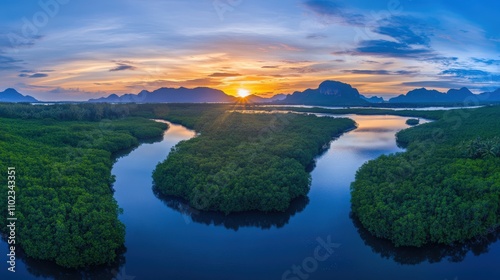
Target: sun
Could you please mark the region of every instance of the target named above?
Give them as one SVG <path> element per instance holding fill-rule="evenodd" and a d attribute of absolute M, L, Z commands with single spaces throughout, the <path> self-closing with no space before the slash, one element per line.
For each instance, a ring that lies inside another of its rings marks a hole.
<path fill-rule="evenodd" d="M 244 98 L 250 95 L 250 91 L 245 89 L 238 89 L 237 94 L 240 98 Z"/>

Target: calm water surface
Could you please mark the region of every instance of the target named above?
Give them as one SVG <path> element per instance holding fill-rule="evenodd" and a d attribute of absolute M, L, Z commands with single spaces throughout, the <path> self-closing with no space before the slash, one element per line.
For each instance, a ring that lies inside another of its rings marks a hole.
<path fill-rule="evenodd" d="M 202 213 L 189 208 L 183 201 L 153 194 L 151 174 L 157 163 L 164 160 L 173 146 L 180 141 L 193 137 L 195 133 L 177 125 L 172 125 L 161 142 L 143 145 L 117 161 L 112 172 L 116 175 L 115 196 L 124 213 L 120 218 L 126 226 L 126 251 L 119 262 L 112 267 L 105 267 L 83 272 L 63 270 L 49 263 L 23 258 L 18 263 L 16 277 L 6 272 L 7 266 L 0 272 L 0 279 L 73 279 L 85 276 L 94 279 L 253 279 L 443 279 L 500 279 L 500 243 L 494 235 L 477 243 L 454 248 L 446 247 L 434 247 L 419 249 L 394 248 L 390 243 L 373 237 L 360 228 L 357 221 L 350 217 L 350 184 L 353 180 L 356 172 L 363 163 L 380 155 L 402 151 L 396 146 L 394 134 L 405 127 L 406 118 L 389 116 L 362 116 L 348 115 L 359 124 L 359 128 L 346 134 L 331 143 L 330 149 L 317 160 L 316 168 L 312 172 L 312 185 L 308 198 L 295 201 L 288 212 L 271 214 L 250 213 L 227 216 L 215 213 Z M 334 244 L 329 252 L 320 247 L 321 261 L 315 260 L 315 252 L 320 244 L 318 240 Z M 7 245 L 1 241 L 2 256 L 7 254 Z"/>
<path fill-rule="evenodd" d="M 284 107 L 307 108 L 313 108 L 336 109 L 369 109 L 392 110 L 396 111 L 407 110 L 428 111 L 435 110 L 444 110 L 467 109 L 471 109 L 485 107 L 480 105 L 478 106 L 456 106 L 444 107 L 440 106 L 422 107 L 409 107 L 405 108 L 405 107 L 398 108 L 398 107 L 394 108 L 388 107 L 360 107 L 352 106 L 354 107 L 330 106 L 326 106 L 304 105 L 258 105 L 261 107 Z"/>

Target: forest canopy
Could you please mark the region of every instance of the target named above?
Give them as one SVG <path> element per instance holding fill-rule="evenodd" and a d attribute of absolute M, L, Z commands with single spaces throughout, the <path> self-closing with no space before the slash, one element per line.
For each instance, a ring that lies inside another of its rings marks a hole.
<path fill-rule="evenodd" d="M 366 229 L 376 236 L 389 239 L 397 246 L 421 246 L 428 243 L 450 244 L 456 242 L 463 242 L 472 238 L 483 236 L 497 229 L 500 224 L 500 159 L 499 155 L 500 115 L 500 107 L 485 107 L 487 108 L 464 110 L 451 110 L 443 115 L 439 120 L 404 130 L 397 134 L 398 144 L 408 149 L 406 152 L 381 157 L 365 164 L 357 173 L 355 182 L 351 185 L 352 197 L 352 210 Z"/>
<path fill-rule="evenodd" d="M 408 119 L 406 122 L 407 125 L 414 126 L 419 124 L 420 122 L 420 120 L 418 119 Z"/>
<path fill-rule="evenodd" d="M 120 210 L 113 196 L 112 185 L 114 179 L 111 174 L 114 154 L 138 145 L 141 139 L 161 136 L 166 128 L 165 124 L 141 118 L 131 118 L 108 120 L 102 118 L 111 114 L 100 115 L 98 107 L 72 105 L 75 107 L 12 105 L 18 110 L 12 111 L 10 105 L 0 105 L 0 110 L 5 118 L 0 118 L 0 169 L 6 172 L 8 167 L 16 167 L 16 217 L 18 218 L 16 232 L 16 245 L 20 245 L 28 256 L 38 259 L 54 261 L 59 265 L 66 267 L 84 267 L 109 263 L 113 262 L 124 243 L 125 232 L 124 225 L 117 219 Z M 0 211 L 0 228 L 6 232 L 7 211 Z M 7 209 L 7 191 L 0 193 L 0 208 Z M 75 112 L 91 112 L 87 115 L 64 113 L 69 108 L 75 108 Z M 7 186 L 7 176 L 0 176 L 0 185 Z M 9 110 L 13 115 L 6 115 Z"/>
<path fill-rule="evenodd" d="M 312 177 L 306 170 L 308 166 L 333 138 L 349 129 L 354 128 L 355 124 L 352 120 L 343 118 L 323 118 L 312 115 L 286 114 L 246 114 L 238 112 L 227 112 L 214 119 L 203 118 L 195 125 L 201 134 L 197 137 L 179 144 L 173 148 L 167 160 L 157 166 L 153 176 L 156 187 L 162 194 L 181 197 L 189 201 L 192 206 L 198 209 L 220 211 L 227 213 L 251 210 L 270 211 L 286 211 L 292 200 L 308 193 Z"/>
<path fill-rule="evenodd" d="M 201 209 L 214 209 L 226 212 L 258 209 L 266 211 L 285 210 L 293 198 L 307 194 L 311 180 L 306 168 L 333 137 L 354 126 L 354 121 L 347 119 L 335 119 L 293 114 L 246 114 L 225 112 L 242 106 L 214 104 L 58 104 L 49 106 L 24 104 L 0 104 L 0 146 L 1 170 L 16 166 L 17 202 L 17 218 L 20 226 L 17 230 L 17 241 L 29 257 L 52 261 L 64 267 L 86 267 L 113 262 L 124 244 L 125 228 L 118 218 L 120 210 L 113 196 L 111 169 L 116 155 L 138 145 L 140 141 L 161 136 L 167 125 L 149 120 L 155 118 L 166 119 L 197 130 L 201 135 L 174 148 L 173 155 L 155 171 L 155 179 L 164 192 L 188 198 L 193 205 Z M 7 212 L 0 214 L 0 227 L 5 233 Z M 7 209 L 6 191 L 0 195 L 0 207 Z M 6 176 L 0 176 L 0 184 L 7 185 Z M 162 171 L 175 170 L 176 177 Z M 176 187 L 164 183 L 175 179 Z"/>

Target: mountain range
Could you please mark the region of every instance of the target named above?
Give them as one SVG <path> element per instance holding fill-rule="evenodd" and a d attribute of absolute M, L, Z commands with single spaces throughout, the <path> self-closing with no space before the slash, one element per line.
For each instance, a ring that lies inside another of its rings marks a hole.
<path fill-rule="evenodd" d="M 317 89 L 307 89 L 301 92 L 297 91 L 292 94 L 287 96 L 284 100 L 280 101 L 281 104 L 306 105 L 340 106 L 361 106 L 370 104 L 366 97 L 364 98 L 360 95 L 357 89 L 348 84 L 336 81 L 327 80 L 321 83 Z"/>
<path fill-rule="evenodd" d="M 494 102 L 500 101 L 500 88 L 493 92 L 486 92 L 479 94 L 473 94 L 468 88 L 464 87 L 460 89 L 451 89 L 446 93 L 440 92 L 436 90 L 429 90 L 425 88 L 416 89 L 409 92 L 405 95 L 401 95 L 390 99 L 389 103 L 399 104 L 420 103 L 471 103 Z"/>
<path fill-rule="evenodd" d="M 103 97 L 98 99 L 90 99 L 89 102 L 98 103 L 106 102 L 109 103 L 172 103 L 233 103 L 238 102 L 239 98 L 228 95 L 221 90 L 205 87 L 201 87 L 190 89 L 183 87 L 178 88 L 162 88 L 152 91 L 152 92 L 144 90 L 137 94 L 127 94 L 120 96 L 112 94 L 107 97 Z M 245 101 L 253 103 L 260 103 L 271 102 L 285 98 L 285 95 L 281 94 L 280 95 L 276 95 L 271 98 L 266 98 L 255 95 L 252 95 L 245 97 Z"/>
<path fill-rule="evenodd" d="M 13 88 L 9 88 L 4 91 L 0 93 L 0 102 L 38 102 L 38 100 L 31 96 L 27 95 L 26 96 L 21 94 L 14 89 Z"/>
<path fill-rule="evenodd" d="M 350 85 L 336 81 L 325 81 L 316 89 L 308 89 L 302 92 L 298 91 L 290 95 L 281 94 L 268 98 L 252 95 L 245 97 L 244 100 L 250 103 L 263 103 L 296 104 L 318 105 L 331 106 L 346 106 L 357 105 L 361 106 L 371 104 L 368 100 L 381 101 L 375 97 L 370 99 L 361 96 L 356 88 L 354 88 Z M 226 94 L 222 91 L 206 87 L 200 87 L 192 89 L 182 87 L 180 88 L 163 88 L 150 92 L 145 90 L 136 95 L 134 94 L 127 94 L 120 96 L 113 94 L 107 97 L 89 100 L 89 102 L 128 103 L 134 102 L 139 103 L 235 103 L 241 100 L 241 98 L 231 96 Z"/>
<path fill-rule="evenodd" d="M 465 103 L 477 103 L 500 102 L 500 88 L 493 92 L 487 92 L 479 94 L 475 94 L 465 87 L 460 89 L 451 89 L 446 93 L 440 92 L 436 90 L 430 90 L 423 88 L 415 89 L 386 101 L 381 97 L 366 97 L 359 93 L 357 89 L 348 84 L 337 81 L 328 80 L 321 83 L 317 89 L 307 89 L 303 91 L 297 91 L 290 95 L 280 94 L 270 98 L 265 98 L 254 95 L 246 97 L 245 101 L 251 103 L 268 103 L 288 105 L 342 106 L 371 106 L 377 104 L 441 104 L 446 103 L 450 104 Z M 222 91 L 206 87 L 202 87 L 191 89 L 182 87 L 180 88 L 161 88 L 151 92 L 143 90 L 138 94 L 127 94 L 120 96 L 113 94 L 107 97 L 88 100 L 92 102 L 127 103 L 133 102 L 140 103 L 234 103 L 240 101 L 240 98 L 228 95 Z"/>
<path fill-rule="evenodd" d="M 479 94 L 474 94 L 467 88 L 451 89 L 445 93 L 435 90 L 429 90 L 425 88 L 415 89 L 386 101 L 380 97 L 365 97 L 355 88 L 348 84 L 337 81 L 328 80 L 321 83 L 318 88 L 295 92 L 289 95 L 279 94 L 270 98 L 266 98 L 255 95 L 246 96 L 243 100 L 249 103 L 266 103 L 290 105 L 340 106 L 373 106 L 377 104 L 421 104 L 472 104 L 500 102 L 500 88 L 492 92 L 486 92 Z M 144 90 L 137 94 L 126 94 L 119 96 L 115 94 L 96 99 L 91 99 L 87 102 L 100 103 L 232 103 L 241 102 L 242 98 L 235 97 L 227 94 L 220 90 L 207 87 L 199 87 L 191 89 L 183 87 L 177 88 L 168 88 L 164 87 L 153 91 Z M 22 95 L 14 89 L 10 88 L 0 93 L 0 102 L 39 102 L 34 98 L 28 95 Z"/>

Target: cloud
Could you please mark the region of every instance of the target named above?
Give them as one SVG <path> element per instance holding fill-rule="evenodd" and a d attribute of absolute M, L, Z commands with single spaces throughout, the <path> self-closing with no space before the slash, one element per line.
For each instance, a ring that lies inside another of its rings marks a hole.
<path fill-rule="evenodd" d="M 392 75 L 392 72 L 387 70 L 342 70 L 341 72 L 345 73 L 358 74 L 377 75 Z"/>
<path fill-rule="evenodd" d="M 498 83 L 498 80 L 500 80 L 500 73 L 494 73 L 476 69 L 469 69 L 454 68 L 442 71 L 439 75 L 458 78 L 463 79 L 474 82 L 491 83 Z"/>
<path fill-rule="evenodd" d="M 16 87 L 28 92 L 33 96 L 39 100 L 48 101 L 63 101 L 67 100 L 76 101 L 85 101 L 91 98 L 95 98 L 104 96 L 109 94 L 102 92 L 96 92 L 86 91 L 79 88 L 70 88 L 43 86 L 34 85 L 22 83 L 17 83 Z"/>
<path fill-rule="evenodd" d="M 430 42 L 430 38 L 425 33 L 430 28 L 423 26 L 424 24 L 419 20 L 415 18 L 411 17 L 392 16 L 392 17 L 384 19 L 378 22 L 381 25 L 373 29 L 373 31 L 379 34 L 388 36 L 394 38 L 397 42 L 409 45 L 429 46 Z"/>
<path fill-rule="evenodd" d="M 210 78 L 199 78 L 201 79 L 181 80 L 176 81 L 160 79 L 160 80 L 140 82 L 135 82 L 126 86 L 126 88 L 137 89 L 141 90 L 146 88 L 151 90 L 155 90 L 162 87 L 188 87 L 192 88 L 197 87 L 216 87 L 220 85 L 220 83 L 218 80 Z"/>
<path fill-rule="evenodd" d="M 41 35 L 32 35 L 24 36 L 22 32 L 18 32 L 13 30 L 0 31 L 0 52 L 4 49 L 14 49 L 22 47 L 30 47 L 35 45 L 36 41 L 40 40 L 44 37 Z"/>
<path fill-rule="evenodd" d="M 419 71 L 402 70 L 399 70 L 392 73 L 395 73 L 397 75 L 416 75 L 420 73 Z"/>
<path fill-rule="evenodd" d="M 306 66 L 300 67 L 291 67 L 287 69 L 291 70 L 294 71 L 294 72 L 303 74 L 310 73 L 315 73 L 329 71 L 333 69 L 332 65 L 324 63 L 317 63 L 319 64 L 314 64 Z"/>
<path fill-rule="evenodd" d="M 458 57 L 451 57 L 441 56 L 437 54 L 433 55 L 435 56 L 426 57 L 428 58 L 423 58 L 423 60 L 427 61 L 441 64 L 445 66 L 449 66 L 454 64 L 458 61 Z"/>
<path fill-rule="evenodd" d="M 276 10 L 276 3 L 248 6 L 246 12 L 232 18 L 232 24 L 221 24 L 203 16 L 203 9 L 192 11 L 199 20 L 194 21 L 179 14 L 176 19 L 166 20 L 159 9 L 152 14 L 146 9 L 138 10 L 134 8 L 129 13 L 120 13 L 110 17 L 108 12 L 93 11 L 94 21 L 85 20 L 85 13 L 74 13 L 74 22 L 56 21 L 50 23 L 50 35 L 43 38 L 43 46 L 35 39 L 33 48 L 21 48 L 19 53 L 15 54 L 7 37 L 0 38 L 0 54 L 18 61 L 7 64 L 0 63 L 0 69 L 15 69 L 8 72 L 2 71 L 3 83 L 45 81 L 41 84 L 69 88 L 79 86 L 88 91 L 103 90 L 122 93 L 128 92 L 127 86 L 149 81 L 166 79 L 170 81 L 159 81 L 156 88 L 167 85 L 184 86 L 212 84 L 226 90 L 232 90 L 238 82 L 256 90 L 293 92 L 295 87 L 308 87 L 322 80 L 337 77 L 344 71 L 348 83 L 358 83 L 354 73 L 365 73 L 368 81 L 360 90 L 372 93 L 395 93 L 395 84 L 405 81 L 438 80 L 469 81 L 451 74 L 439 75 L 442 70 L 467 67 L 494 72 L 500 56 L 495 51 L 500 41 L 494 25 L 484 26 L 468 19 L 470 7 L 464 4 L 463 14 L 453 12 L 440 5 L 430 5 L 427 0 L 397 6 L 393 11 L 386 4 L 375 1 L 299 0 Z M 21 11 L 19 15 L 4 19 L 4 33 L 11 26 L 21 27 L 18 20 L 24 16 Z M 27 75 L 48 73 L 49 78 L 30 79 L 17 77 L 23 73 Z M 164 1 L 172 4 L 171 10 L 191 8 L 171 1 Z M 331 51 L 346 51 L 346 56 L 330 56 Z M 413 71 L 421 71 L 421 78 L 410 77 Z M 84 12 L 92 12 L 96 7 L 87 4 Z M 261 79 L 246 80 L 247 76 L 263 75 Z M 317 63 L 330 64 L 322 68 L 310 66 Z M 56 73 L 45 72 L 41 69 L 58 69 Z M 241 73 L 240 78 L 226 73 Z M 18 72 L 23 69 L 31 69 L 31 72 Z M 456 41 L 442 39 L 445 35 Z M 474 17 L 483 17 L 481 12 Z M 336 58 L 344 58 L 339 61 L 332 61 Z M 419 67 L 412 70 L 409 65 Z M 191 79 L 211 78 L 214 80 Z M 275 18 L 281 18 L 278 25 Z M 495 9 L 485 9 L 490 13 Z M 459 29 L 468 30 L 466 34 Z M 275 74 L 268 77 L 263 74 Z"/>
<path fill-rule="evenodd" d="M 350 12 L 338 4 L 332 1 L 322 0 L 309 0 L 304 2 L 305 7 L 320 17 L 320 20 L 328 24 L 337 23 L 348 25 L 360 26 L 365 24 L 367 21 L 364 15 Z"/>
<path fill-rule="evenodd" d="M 346 73 L 357 74 L 376 75 L 414 75 L 419 73 L 418 71 L 414 71 L 402 70 L 397 71 L 379 70 L 344 70 L 341 72 Z"/>
<path fill-rule="evenodd" d="M 116 67 L 109 70 L 111 72 L 120 71 L 130 70 L 134 70 L 138 69 L 134 66 L 123 63 L 117 63 L 117 65 Z"/>
<path fill-rule="evenodd" d="M 480 63 L 488 65 L 500 65 L 500 60 L 494 59 L 490 59 L 476 58 L 472 58 L 473 61 L 477 63 Z"/>
<path fill-rule="evenodd" d="M 356 45 L 350 49 L 334 52 L 331 54 L 339 55 L 368 56 L 386 58 L 407 59 L 430 62 L 440 64 L 449 67 L 455 64 L 458 59 L 457 57 L 450 57 L 444 56 L 431 47 L 431 37 L 433 34 L 433 29 L 435 25 L 430 25 L 427 20 L 408 15 L 403 16 L 390 16 L 371 23 L 370 29 L 379 38 L 367 39 L 361 41 Z M 365 63 L 376 64 L 377 62 L 372 60 L 364 60 Z M 389 38 L 386 39 L 377 35 L 382 35 Z"/>
<path fill-rule="evenodd" d="M 39 73 L 29 74 L 23 73 L 18 75 L 19 77 L 32 78 L 41 78 L 48 77 L 48 74 L 43 73 Z"/>
<path fill-rule="evenodd" d="M 473 77 L 486 76 L 490 75 L 490 73 L 485 71 L 473 69 L 459 69 L 453 68 L 455 69 L 449 69 L 441 72 L 441 75 L 451 75 L 459 77 Z"/>
<path fill-rule="evenodd" d="M 135 63 L 129 60 L 111 60 L 111 62 L 119 64 L 133 64 Z"/>
<path fill-rule="evenodd" d="M 453 88 L 460 88 L 468 85 L 455 81 L 447 80 L 445 81 L 420 81 L 408 82 L 404 82 L 399 85 L 403 86 L 416 87 L 439 88 L 444 88 L 448 89 Z"/>
<path fill-rule="evenodd" d="M 405 43 L 396 42 L 384 40 L 366 40 L 361 42 L 355 49 L 350 51 L 334 52 L 333 54 L 339 55 L 337 54 L 364 55 L 368 55 L 384 57 L 409 58 L 429 57 L 434 55 L 433 51 L 429 49 L 425 48 L 415 48 Z"/>
<path fill-rule="evenodd" d="M 323 34 L 311 34 L 305 37 L 308 39 L 323 39 L 328 38 L 328 36 Z"/>
<path fill-rule="evenodd" d="M 19 60 L 12 57 L 0 55 L 0 70 L 13 70 L 21 68 L 18 64 L 19 63 L 23 62 L 23 60 Z"/>
<path fill-rule="evenodd" d="M 25 69 L 18 72 L 23 73 L 27 73 L 31 74 L 38 73 L 46 73 L 55 72 L 55 70 L 41 70 L 37 71 L 35 70 Z"/>
<path fill-rule="evenodd" d="M 241 76 L 241 74 L 237 73 L 233 73 L 219 72 L 215 72 L 217 73 L 212 73 L 212 74 L 208 76 L 211 77 L 234 77 Z"/>
<path fill-rule="evenodd" d="M 417 45 L 413 45 L 401 42 L 397 42 L 385 40 L 367 40 L 361 41 L 355 49 L 344 51 L 332 52 L 333 55 L 373 56 L 385 58 L 407 59 L 411 59 L 420 61 L 424 61 L 441 64 L 447 66 L 454 64 L 459 59 L 456 57 L 447 57 L 441 55 L 430 48 Z M 375 62 L 370 60 L 365 60 L 364 62 L 373 64 Z M 392 62 L 386 62 L 385 65 L 392 64 Z"/>
<path fill-rule="evenodd" d="M 310 63 L 313 61 L 309 60 L 282 60 L 281 62 L 288 64 L 297 64 Z"/>

